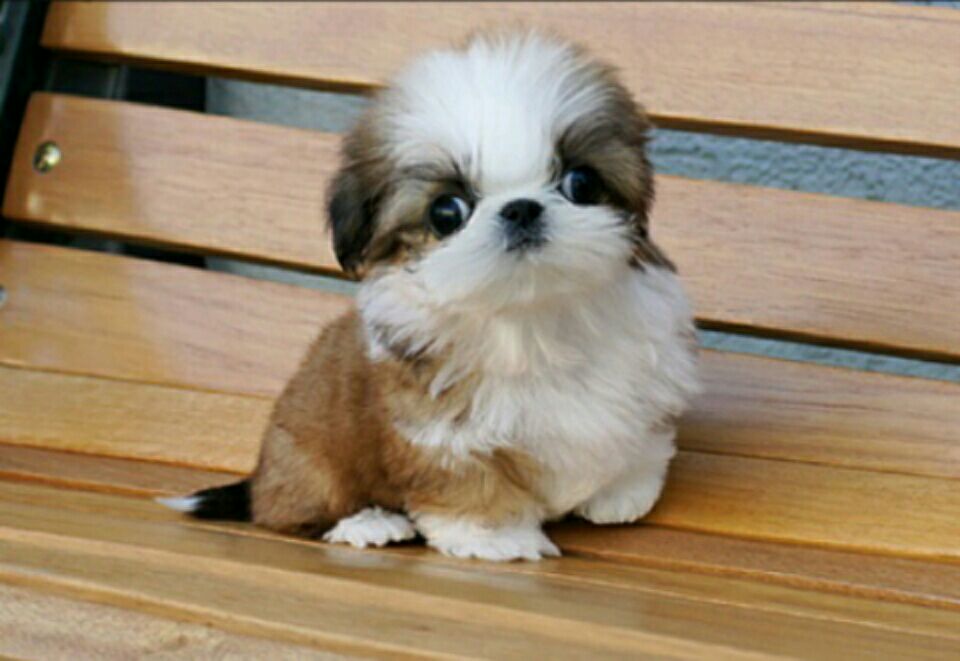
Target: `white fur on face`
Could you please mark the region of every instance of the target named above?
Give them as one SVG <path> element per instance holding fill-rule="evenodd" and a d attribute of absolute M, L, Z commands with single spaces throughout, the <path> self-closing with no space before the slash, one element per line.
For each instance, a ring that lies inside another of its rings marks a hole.
<path fill-rule="evenodd" d="M 436 398 L 468 375 L 476 384 L 466 419 L 394 420 L 397 430 L 415 444 L 441 450 L 453 461 L 500 448 L 518 449 L 536 459 L 544 471 L 538 490 L 551 518 L 581 506 L 601 521 L 643 515 L 658 495 L 667 463 L 674 453 L 672 419 L 681 413 L 697 389 L 692 314 L 680 283 L 671 271 L 648 264 L 639 270 L 628 263 L 634 247 L 626 211 L 607 205 L 575 206 L 556 191 L 556 138 L 574 122 L 602 108 L 607 93 L 596 77 L 582 75 L 584 66 L 571 48 L 534 35 L 506 41 L 479 41 L 463 52 L 443 52 L 426 58 L 403 74 L 386 98 L 386 144 L 399 164 L 453 161 L 479 197 L 467 226 L 418 259 L 374 268 L 358 295 L 372 361 L 390 357 L 387 345 L 433 356 L 444 361 L 429 391 Z M 505 203 L 523 197 L 544 205 L 546 244 L 524 253 L 509 252 L 497 214 Z"/>
<path fill-rule="evenodd" d="M 603 109 L 612 92 L 570 45 L 533 33 L 511 37 L 477 39 L 465 51 L 440 51 L 421 59 L 400 75 L 383 100 L 382 127 L 384 148 L 399 169 L 433 164 L 457 170 L 476 196 L 476 204 L 465 227 L 429 253 L 415 268 L 422 274 L 421 282 L 438 305 L 457 305 L 487 310 L 574 294 L 596 286 L 597 281 L 609 279 L 609 265 L 626 260 L 632 248 L 627 213 L 604 206 L 575 206 L 558 192 L 558 140 L 578 120 L 588 119 Z M 546 246 L 522 254 L 506 252 L 507 243 L 499 214 L 504 205 L 519 198 L 532 199 L 544 206 Z"/>
<path fill-rule="evenodd" d="M 387 95 L 386 138 L 395 161 L 401 166 L 453 159 L 482 196 L 491 195 L 508 189 L 542 185 L 552 163 L 556 139 L 576 121 L 600 110 L 610 90 L 593 76 L 584 75 L 588 65 L 570 45 L 533 32 L 524 35 L 482 37 L 473 41 L 466 50 L 436 51 L 417 61 L 398 76 Z"/>
<path fill-rule="evenodd" d="M 420 274 L 424 289 L 436 305 L 483 312 L 542 304 L 572 296 L 583 295 L 615 276 L 611 271 L 626 263 L 633 247 L 621 213 L 606 207 L 575 206 L 550 188 L 494 195 L 481 199 L 469 223 L 461 232 L 431 252 L 413 267 Z M 504 231 L 498 217 L 501 208 L 510 201 L 522 197 L 536 200 L 544 206 L 546 245 L 524 252 L 508 252 Z"/>

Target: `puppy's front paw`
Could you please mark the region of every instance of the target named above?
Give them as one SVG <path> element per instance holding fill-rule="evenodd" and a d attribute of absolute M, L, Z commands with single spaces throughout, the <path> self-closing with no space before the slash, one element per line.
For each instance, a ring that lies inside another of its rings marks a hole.
<path fill-rule="evenodd" d="M 544 557 L 555 557 L 560 555 L 560 551 L 543 532 L 537 529 L 523 530 L 512 529 L 508 531 L 499 531 L 486 535 L 428 540 L 429 544 L 444 554 L 450 556 L 464 558 L 474 558 L 493 561 L 506 561 L 521 560 L 536 561 Z"/>
<path fill-rule="evenodd" d="M 560 551 L 544 533 L 536 523 L 490 528 L 486 528 L 474 522 L 430 516 L 418 518 L 418 527 L 427 539 L 427 543 L 445 555 L 463 558 L 474 558 L 493 561 L 503 561 L 522 560 L 535 561 L 545 557 L 555 557 L 560 555 Z"/>
<path fill-rule="evenodd" d="M 341 520 L 331 529 L 323 535 L 323 541 L 331 543 L 346 543 L 359 548 L 370 546 L 381 547 L 389 543 L 406 541 L 415 537 L 416 531 L 411 521 L 404 515 L 386 511 L 378 507 L 372 507 L 363 510 L 352 516 Z"/>

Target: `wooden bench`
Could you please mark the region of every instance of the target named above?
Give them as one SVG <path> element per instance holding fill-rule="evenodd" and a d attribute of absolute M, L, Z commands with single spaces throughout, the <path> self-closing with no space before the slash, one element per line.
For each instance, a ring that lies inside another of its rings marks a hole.
<path fill-rule="evenodd" d="M 707 391 L 685 422 L 666 494 L 644 526 L 604 528 L 567 522 L 552 530 L 566 557 L 534 564 L 495 565 L 450 560 L 416 546 L 360 551 L 284 538 L 247 526 L 187 521 L 146 498 L 210 485 L 250 470 L 270 404 L 318 327 L 352 304 L 344 296 L 158 261 L 7 239 L 0 249 L 0 476 L 0 653 L 38 657 L 137 656 L 150 652 L 290 657 L 325 651 L 372 656 L 676 657 L 960 658 L 960 385 L 709 350 L 702 356 Z M 480 4 L 57 3 L 49 11 L 41 44 L 61 55 L 338 90 L 368 90 L 411 53 L 455 39 L 478 25 L 520 18 L 576 37 L 622 67 L 627 81 L 662 127 L 950 158 L 960 158 L 960 63 L 948 56 L 960 43 L 960 11 L 874 4 L 484 5 Z M 6 219 L 200 254 L 226 256 L 329 275 L 337 269 L 320 221 L 325 184 L 334 167 L 339 136 L 120 101 L 36 92 L 25 114 L 2 208 Z M 954 362 L 960 360 L 960 213 L 660 175 L 653 231 L 681 267 L 704 327 Z M 53 142 L 61 160 L 45 173 L 33 166 L 38 147 Z"/>

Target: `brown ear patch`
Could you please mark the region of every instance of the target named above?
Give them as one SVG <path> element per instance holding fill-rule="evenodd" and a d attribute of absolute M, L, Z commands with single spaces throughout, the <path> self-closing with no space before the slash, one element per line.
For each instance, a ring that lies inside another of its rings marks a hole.
<path fill-rule="evenodd" d="M 374 129 L 376 118 L 372 112 L 368 112 L 344 140 L 341 149 L 341 168 L 335 177 L 329 190 L 327 204 L 329 226 L 332 232 L 335 252 L 343 270 L 352 275 L 361 275 L 365 271 L 368 247 L 375 233 L 378 213 L 390 184 L 390 178 L 393 168 L 382 145 L 382 139 Z"/>
<path fill-rule="evenodd" d="M 630 264 L 641 269 L 644 263 L 673 268 L 672 263 L 648 236 L 649 213 L 654 199 L 654 184 L 653 169 L 645 151 L 652 126 L 643 108 L 620 81 L 615 70 L 611 67 L 592 60 L 583 49 L 578 49 L 580 56 L 586 63 L 581 69 L 581 75 L 590 78 L 590 83 L 602 85 L 605 100 L 599 111 L 581 117 L 570 125 L 558 139 L 556 149 L 560 160 L 565 168 L 587 165 L 593 168 L 602 178 L 607 190 L 607 202 L 624 212 L 632 225 L 635 248 Z"/>
<path fill-rule="evenodd" d="M 557 153 L 565 167 L 588 165 L 598 172 L 607 186 L 614 203 L 635 215 L 639 229 L 645 228 L 654 193 L 653 170 L 646 154 L 646 146 L 651 125 L 642 107 L 634 101 L 629 91 L 619 82 L 613 69 L 599 64 L 592 63 L 583 69 L 583 75 L 599 81 L 605 92 L 605 101 L 599 111 L 580 117 L 567 128 L 557 141 Z"/>
<path fill-rule="evenodd" d="M 648 237 L 644 236 L 635 240 L 633 253 L 630 258 L 630 265 L 635 268 L 643 269 L 645 265 L 650 265 L 665 268 L 676 273 L 676 268 L 674 264 L 658 246 Z"/>
<path fill-rule="evenodd" d="M 335 178 L 331 189 L 332 193 L 328 203 L 328 211 L 333 238 L 335 253 L 342 268 L 348 275 L 357 276 L 362 272 L 361 264 L 364 260 L 364 254 L 373 234 L 373 225 L 376 212 L 377 198 L 366 195 L 363 183 L 358 174 L 350 169 L 343 169 Z"/>

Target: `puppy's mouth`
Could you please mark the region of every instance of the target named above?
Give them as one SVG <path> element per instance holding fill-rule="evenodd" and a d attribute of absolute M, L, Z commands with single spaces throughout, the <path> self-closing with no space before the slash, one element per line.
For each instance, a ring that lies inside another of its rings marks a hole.
<path fill-rule="evenodd" d="M 542 229 L 534 231 L 529 230 L 513 231 L 506 232 L 507 236 L 507 246 L 506 251 L 509 253 L 524 253 L 534 251 L 540 249 L 547 243 L 547 239 Z"/>

